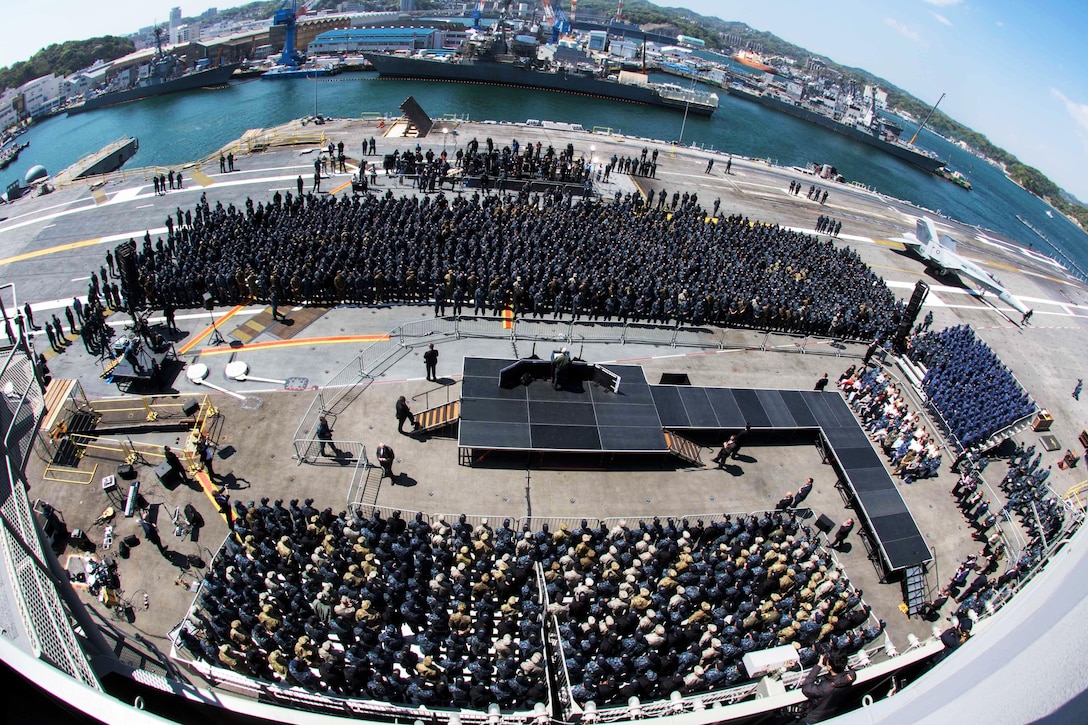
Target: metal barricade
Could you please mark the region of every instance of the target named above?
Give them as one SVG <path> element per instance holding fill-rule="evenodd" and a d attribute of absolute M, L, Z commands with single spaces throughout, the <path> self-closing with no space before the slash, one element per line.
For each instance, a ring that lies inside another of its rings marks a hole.
<path fill-rule="evenodd" d="M 519 530 L 527 525 L 530 531 L 535 532 L 543 530 L 543 526 L 547 524 L 549 532 L 553 533 L 563 530 L 564 525 L 568 531 L 573 531 L 583 527 L 583 522 L 586 522 L 586 527 L 594 530 L 600 523 L 599 519 L 584 517 L 523 517 L 518 520 Z"/>
<path fill-rule="evenodd" d="M 799 334 L 775 331 L 767 331 L 760 350 L 767 351 L 805 354 L 806 350 L 807 336 Z"/>
<path fill-rule="evenodd" d="M 427 337 L 439 333 L 451 335 L 456 335 L 457 325 L 457 319 L 453 317 L 438 317 L 434 318 L 416 320 L 399 325 L 390 335 L 391 339 L 396 338 L 403 344 L 411 344 L 412 340 Z"/>
<path fill-rule="evenodd" d="M 362 365 L 362 355 L 354 358 L 349 362 L 322 386 L 322 389 L 345 387 L 353 385 L 360 381 L 365 375 L 365 371 Z"/>
<path fill-rule="evenodd" d="M 342 440 L 329 440 L 325 441 L 312 437 L 295 439 L 294 444 L 295 454 L 299 462 L 316 463 L 326 458 L 329 462 L 339 466 L 345 457 L 358 462 L 367 463 L 365 444 L 358 441 Z M 325 454 L 321 452 L 323 442 L 326 448 Z M 330 455 L 329 448 L 338 453 Z"/>
<path fill-rule="evenodd" d="M 500 528 L 507 517 L 500 517 L 484 515 L 468 514 L 460 513 L 456 514 L 442 513 L 432 514 L 431 520 L 433 524 L 444 524 L 452 526 L 460 521 L 462 516 L 464 517 L 464 523 L 468 524 L 474 531 L 481 526 L 485 525 L 493 530 Z M 517 519 L 511 519 L 511 527 L 514 528 L 519 520 Z M 521 529 L 515 528 L 515 532 Z"/>
<path fill-rule="evenodd" d="M 761 350 L 767 336 L 765 332 L 748 328 L 724 328 L 721 333 L 719 344 L 720 349 L 755 350 Z"/>
<path fill-rule="evenodd" d="M 675 332 L 673 346 L 680 346 L 706 348 L 716 348 L 720 346 L 720 333 L 715 329 L 708 327 L 695 327 L 683 326 L 677 328 Z"/>
<path fill-rule="evenodd" d="M 513 336 L 517 339 L 564 342 L 571 340 L 571 323 L 568 321 L 539 318 L 517 318 L 514 323 Z"/>
<path fill-rule="evenodd" d="M 570 333 L 572 340 L 580 342 L 615 343 L 623 343 L 625 336 L 625 325 L 621 322 L 589 321 L 582 320 L 572 323 Z"/>
<path fill-rule="evenodd" d="M 665 345 L 672 346 L 675 335 L 675 328 L 671 326 L 665 326 L 646 323 L 627 323 L 624 332 L 624 342 L 657 345 Z"/>
<path fill-rule="evenodd" d="M 457 337 L 501 338 L 510 336 L 510 331 L 503 328 L 503 319 L 495 317 L 473 316 L 462 316 L 457 318 L 456 331 Z"/>

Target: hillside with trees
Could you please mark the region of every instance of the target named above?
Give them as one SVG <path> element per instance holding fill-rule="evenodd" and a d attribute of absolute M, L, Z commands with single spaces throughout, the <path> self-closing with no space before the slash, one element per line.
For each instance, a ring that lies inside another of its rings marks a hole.
<path fill-rule="evenodd" d="M 15 88 L 30 80 L 53 73 L 59 76 L 65 76 L 90 65 L 96 60 L 109 61 L 131 53 L 135 48 L 133 40 L 114 36 L 103 36 L 85 40 L 73 41 L 50 45 L 34 54 L 29 60 L 17 62 L 10 67 L 0 68 L 0 88 Z"/>

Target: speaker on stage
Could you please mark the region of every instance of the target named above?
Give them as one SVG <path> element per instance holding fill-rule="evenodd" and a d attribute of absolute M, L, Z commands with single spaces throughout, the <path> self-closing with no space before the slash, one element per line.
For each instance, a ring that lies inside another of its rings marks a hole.
<path fill-rule="evenodd" d="M 198 401 L 194 399 L 191 399 L 183 405 L 182 410 L 183 414 L 187 417 L 191 417 L 195 416 L 201 406 Z"/>
<path fill-rule="evenodd" d="M 825 514 L 821 514 L 815 522 L 815 527 L 820 531 L 826 535 L 830 535 L 831 530 L 835 527 L 834 522 Z"/>
<path fill-rule="evenodd" d="M 211 293 L 205 292 L 202 297 L 203 301 L 204 309 L 208 311 L 213 310 L 214 306 L 214 301 Z"/>

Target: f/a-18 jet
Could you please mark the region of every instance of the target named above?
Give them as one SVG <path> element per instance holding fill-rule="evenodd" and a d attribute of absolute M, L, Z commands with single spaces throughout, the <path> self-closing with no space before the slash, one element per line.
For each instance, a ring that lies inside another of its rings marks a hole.
<path fill-rule="evenodd" d="M 988 290 L 996 293 L 998 298 L 1025 316 L 1030 309 L 1012 294 L 1000 281 L 958 253 L 956 240 L 948 235 L 938 233 L 932 221 L 926 217 L 922 217 L 917 220 L 915 233 L 905 233 L 901 241 L 930 268 L 940 275 L 952 272 L 972 280 Z"/>

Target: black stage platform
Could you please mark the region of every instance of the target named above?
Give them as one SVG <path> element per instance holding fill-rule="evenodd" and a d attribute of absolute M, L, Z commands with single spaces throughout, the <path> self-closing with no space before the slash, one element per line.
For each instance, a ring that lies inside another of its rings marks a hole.
<path fill-rule="evenodd" d="M 661 423 L 641 367 L 617 365 L 602 366 L 619 376 L 622 381 L 618 394 L 574 374 L 565 390 L 556 391 L 548 380 L 537 376 L 528 387 L 518 382 L 511 387 L 499 387 L 500 373 L 516 361 L 467 358 L 464 365 L 459 433 L 459 447 L 476 449 L 556 452 L 650 453 L 669 454 Z M 537 361 L 537 366 L 551 367 L 547 361 Z"/>
<path fill-rule="evenodd" d="M 596 454 L 615 456 L 638 454 L 669 455 L 663 429 L 683 434 L 737 431 L 750 424 L 753 435 L 806 433 L 821 446 L 840 475 L 840 488 L 879 548 L 881 563 L 890 573 L 931 560 L 929 548 L 887 470 L 843 398 L 836 392 L 739 389 L 647 384 L 642 367 L 627 365 L 580 365 L 566 389 L 557 391 L 543 376 L 551 365 L 546 361 L 523 361 L 516 373 L 530 370 L 532 381 L 526 386 L 509 373 L 500 375 L 520 361 L 473 358 L 465 358 L 458 446 L 474 460 L 489 452 Z M 618 378 L 616 394 L 592 380 L 606 380 L 601 371 Z"/>
<path fill-rule="evenodd" d="M 811 431 L 819 434 L 825 453 L 840 475 L 840 487 L 848 501 L 862 517 L 867 530 L 871 531 L 889 569 L 894 571 L 929 561 L 931 557 L 928 547 L 894 482 L 846 402 L 838 392 L 831 392 L 704 388 L 685 386 L 650 386 L 660 419 L 665 428 L 679 432 L 714 429 L 739 429 L 750 423 L 753 431 Z"/>

